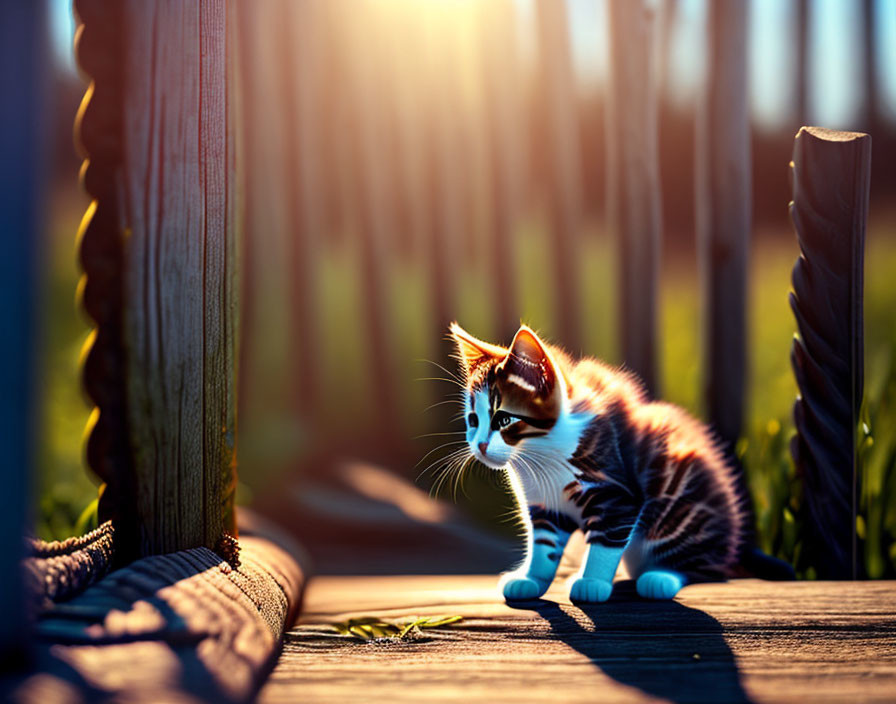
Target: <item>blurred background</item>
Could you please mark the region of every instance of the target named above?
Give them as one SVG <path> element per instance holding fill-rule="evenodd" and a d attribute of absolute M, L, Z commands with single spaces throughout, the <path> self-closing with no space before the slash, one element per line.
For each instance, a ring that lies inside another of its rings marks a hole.
<path fill-rule="evenodd" d="M 238 500 L 274 518 L 302 539 L 320 572 L 497 571 L 512 563 L 519 528 L 502 478 L 475 464 L 450 474 L 444 460 L 463 438 L 446 325 L 453 318 L 481 338 L 507 343 L 521 319 L 570 351 L 619 363 L 614 244 L 606 226 L 607 11 L 602 0 L 264 0 L 237 3 L 240 28 L 234 59 L 243 220 Z M 869 576 L 896 576 L 896 324 L 896 34 L 896 0 L 749 0 L 748 59 L 753 174 L 747 423 L 737 449 L 748 474 L 762 547 L 790 561 L 798 554 L 799 491 L 788 450 L 795 385 L 788 360 L 795 324 L 786 299 L 798 247 L 788 217 L 788 167 L 795 133 L 803 123 L 867 132 L 873 136 L 872 185 L 865 278 L 866 398 L 861 449 L 863 492 L 857 528 Z M 83 463 L 82 436 L 90 409 L 80 390 L 78 360 L 89 326 L 74 304 L 76 284 L 75 232 L 88 201 L 78 186 L 79 159 L 72 145 L 72 124 L 85 87 L 72 58 L 73 18 L 68 0 L 47 0 L 54 71 L 49 141 L 52 160 L 47 249 L 43 262 L 40 463 L 33 514 L 40 538 L 63 538 L 87 526 L 97 487 Z M 695 243 L 695 112 L 706 70 L 706 0 L 655 0 L 663 247 L 660 301 L 660 395 L 701 415 L 699 309 Z M 560 211 L 571 217 L 572 269 L 558 277 L 557 239 Z M 371 550 L 357 550 L 361 535 Z"/>

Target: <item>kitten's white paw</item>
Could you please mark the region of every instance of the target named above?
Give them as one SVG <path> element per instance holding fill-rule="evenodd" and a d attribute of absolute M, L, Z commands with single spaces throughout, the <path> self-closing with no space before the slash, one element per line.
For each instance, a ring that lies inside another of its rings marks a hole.
<path fill-rule="evenodd" d="M 673 571 L 661 570 L 652 570 L 644 573 L 637 579 L 636 588 L 639 595 L 644 598 L 663 600 L 672 599 L 684 585 L 685 581 L 683 576 Z"/>
<path fill-rule="evenodd" d="M 610 596 L 612 592 L 612 583 L 601 579 L 586 578 L 582 577 L 574 581 L 571 586 L 570 593 L 570 598 L 573 603 L 598 603 L 606 601 Z"/>
<path fill-rule="evenodd" d="M 503 587 L 503 596 L 508 601 L 536 599 L 546 592 L 549 585 L 541 581 L 526 577 L 522 577 L 512 579 L 506 582 Z"/>

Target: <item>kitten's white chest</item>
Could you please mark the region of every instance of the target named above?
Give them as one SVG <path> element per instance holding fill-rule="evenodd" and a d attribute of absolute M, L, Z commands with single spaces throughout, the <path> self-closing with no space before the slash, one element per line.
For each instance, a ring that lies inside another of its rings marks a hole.
<path fill-rule="evenodd" d="M 510 481 L 521 507 L 539 505 L 550 511 L 555 511 L 577 520 L 581 519 L 581 508 L 569 498 L 570 492 L 566 490 L 570 483 L 577 482 L 574 468 L 566 462 L 540 466 L 530 462 L 521 466 L 517 465 L 509 470 Z"/>

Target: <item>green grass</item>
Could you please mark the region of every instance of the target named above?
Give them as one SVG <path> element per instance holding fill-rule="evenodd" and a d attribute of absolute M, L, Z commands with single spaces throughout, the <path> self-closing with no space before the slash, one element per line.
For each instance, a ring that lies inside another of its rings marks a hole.
<path fill-rule="evenodd" d="M 761 547 L 791 561 L 799 556 L 799 488 L 789 454 L 789 441 L 794 432 L 791 411 L 796 389 L 788 360 L 795 326 L 787 301 L 791 267 L 798 253 L 793 233 L 784 230 L 756 247 L 751 259 L 749 402 L 744 436 L 739 445 L 754 500 Z M 83 468 L 81 438 L 89 410 L 79 390 L 78 354 L 89 329 L 73 303 L 77 276 L 73 239 L 82 203 L 60 209 L 48 252 L 43 305 L 44 314 L 43 405 L 39 476 L 35 483 L 37 533 L 45 539 L 68 536 L 97 489 Z M 896 326 L 892 323 L 896 302 L 896 242 L 872 221 L 866 254 L 866 397 L 861 452 L 863 487 L 858 525 L 865 565 L 870 577 L 896 576 Z M 358 253 L 346 237 L 320 257 L 317 290 L 326 312 L 308 337 L 321 346 L 325 366 L 320 372 L 332 403 L 315 411 L 319 422 L 333 437 L 377 411 L 369 393 L 363 339 L 359 339 Z M 261 490 L 280 480 L 280 474 L 257 469 L 288 464 L 288 460 L 310 452 L 315 440 L 308 426 L 288 414 L 280 370 L 289 363 L 283 334 L 285 271 L 264 277 L 262 332 L 267 343 L 257 348 L 252 402 L 241 422 L 241 466 L 251 468 L 241 478 L 241 495 Z M 415 379 L 439 374 L 418 359 L 444 359 L 449 349 L 445 340 L 433 339 L 427 319 L 427 283 L 423 271 L 405 259 L 395 258 L 390 278 L 389 321 L 404 417 L 409 446 L 416 434 L 446 430 L 436 425 L 439 414 L 422 412 L 426 406 L 452 392 L 452 387 Z M 667 256 L 662 280 L 660 341 L 662 396 L 700 415 L 700 362 L 697 283 L 691 262 Z M 599 227 L 588 228 L 577 260 L 584 298 L 585 350 L 610 361 L 619 361 L 615 336 L 613 251 Z M 519 317 L 559 343 L 553 323 L 554 288 L 543 266 L 550 252 L 540 220 L 523 222 L 516 235 Z M 497 323 L 488 301 L 491 294 L 486 259 L 474 256 L 457 275 L 456 317 L 473 333 L 487 338 L 495 334 Z M 474 511 L 483 517 L 495 515 L 494 496 Z M 474 478 L 466 491 L 495 490 Z M 418 442 L 413 451 L 422 456 L 428 447 Z M 411 476 L 417 469 L 398 467 Z"/>

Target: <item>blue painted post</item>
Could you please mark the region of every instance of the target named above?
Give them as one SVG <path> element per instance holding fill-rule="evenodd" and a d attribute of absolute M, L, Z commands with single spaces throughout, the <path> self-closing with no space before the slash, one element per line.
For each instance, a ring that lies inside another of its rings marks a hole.
<path fill-rule="evenodd" d="M 40 202 L 44 172 L 43 145 L 46 141 L 41 116 L 47 113 L 42 105 L 45 93 L 46 22 L 44 2 L 7 2 L 0 5 L 0 94 L 3 98 L 0 114 L 0 209 L 4 221 L 0 233 L 0 325 L 5 339 L 0 348 L 0 426 L 3 440 L 0 503 L 0 576 L 0 603 L 4 612 L 0 622 L 0 662 L 8 665 L 23 654 L 25 628 L 22 581 L 19 570 L 29 505 L 28 486 L 34 466 L 36 324 L 36 264 L 43 232 Z"/>

